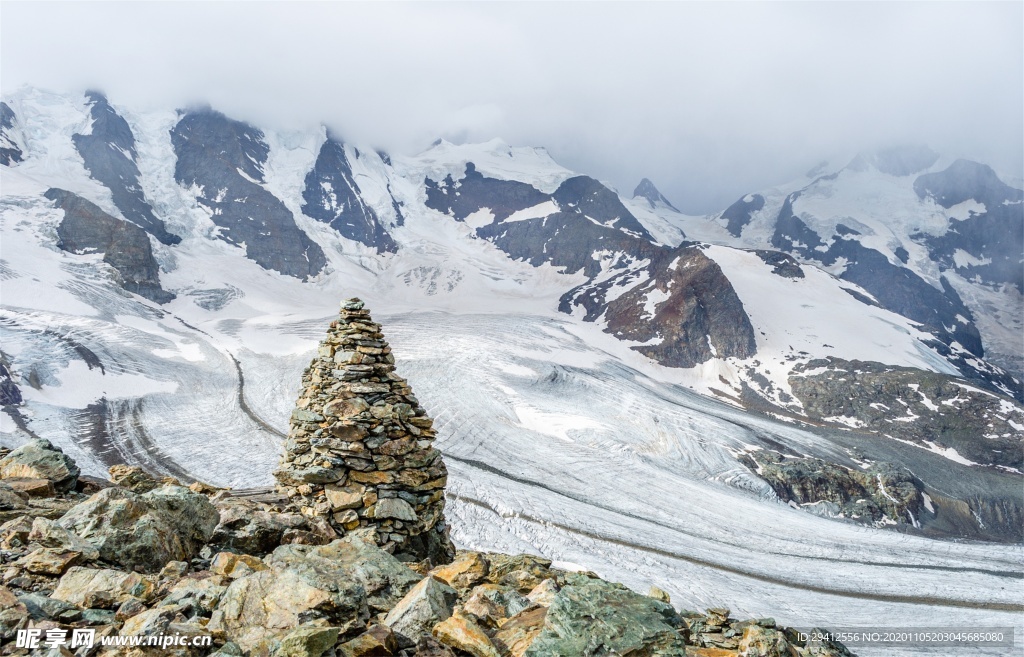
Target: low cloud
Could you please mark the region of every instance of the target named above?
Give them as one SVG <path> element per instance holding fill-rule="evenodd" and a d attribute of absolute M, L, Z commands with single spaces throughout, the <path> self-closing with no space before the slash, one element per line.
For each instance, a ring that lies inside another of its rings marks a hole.
<path fill-rule="evenodd" d="M 207 102 L 230 115 L 268 127 L 299 127 L 324 122 L 348 140 L 412 154 L 440 136 L 455 140 L 485 140 L 498 136 L 515 145 L 543 145 L 567 167 L 601 178 L 628 193 L 641 177 L 650 177 L 679 208 L 696 214 L 720 209 L 748 191 L 785 182 L 825 159 L 839 164 L 857 152 L 902 143 L 926 143 L 941 153 L 981 160 L 1012 177 L 1024 176 L 1024 48 L 1022 3 L 397 3 L 255 2 L 37 3 L 3 2 L 0 29 L 0 87 L 7 94 L 25 83 L 61 92 L 100 88 L 117 104 L 140 108 Z"/>

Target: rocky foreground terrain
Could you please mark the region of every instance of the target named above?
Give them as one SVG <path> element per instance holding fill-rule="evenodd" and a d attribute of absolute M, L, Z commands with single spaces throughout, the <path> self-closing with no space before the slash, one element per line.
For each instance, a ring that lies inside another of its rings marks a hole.
<path fill-rule="evenodd" d="M 303 387 L 277 477 L 278 489 L 236 491 L 153 476 L 137 466 L 113 465 L 108 481 L 82 475 L 73 460 L 47 440 L 37 439 L 0 454 L 0 556 L 3 566 L 0 596 L 0 655 L 259 655 L 285 657 L 341 657 L 420 656 L 527 657 L 591 655 L 746 657 L 822 657 L 851 655 L 841 644 L 802 641 L 797 631 L 777 626 L 772 618 L 732 620 L 728 609 L 676 610 L 660 588 L 644 596 L 589 572 L 567 572 L 542 557 L 453 550 L 443 514 L 446 470 L 431 442 L 434 429 L 405 381 L 395 373 L 390 349 L 358 299 L 346 302 L 303 378 Z M 37 630 L 38 646 L 18 645 L 18 630 Z M 75 629 L 93 630 L 91 645 L 72 646 Z M 172 645 L 145 645 L 150 637 L 178 637 Z"/>

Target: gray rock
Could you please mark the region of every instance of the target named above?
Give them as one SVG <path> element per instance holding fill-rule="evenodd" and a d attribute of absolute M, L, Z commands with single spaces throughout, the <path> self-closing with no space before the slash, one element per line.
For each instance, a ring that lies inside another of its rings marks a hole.
<path fill-rule="evenodd" d="M 36 593 L 30 593 L 18 597 L 19 601 L 24 604 L 31 618 L 35 620 L 47 620 L 56 618 L 66 611 L 79 609 L 76 605 L 40 594 Z"/>
<path fill-rule="evenodd" d="M 421 577 L 382 550 L 357 538 L 345 538 L 323 546 L 282 545 L 264 560 L 270 569 L 258 571 L 237 579 L 229 585 L 208 626 L 211 631 L 222 632 L 245 651 L 269 650 L 295 626 L 314 621 L 338 628 L 343 635 L 362 628 L 371 615 L 391 608 Z"/>
<path fill-rule="evenodd" d="M 74 532 L 97 548 L 102 559 L 130 569 L 140 569 L 146 572 L 159 572 L 168 561 L 190 560 L 202 545 L 212 537 L 219 520 L 219 514 L 206 497 L 179 486 L 166 486 L 141 495 L 117 487 L 101 491 L 70 510 L 59 520 L 59 525 Z"/>
<path fill-rule="evenodd" d="M 0 479 L 20 477 L 50 480 L 59 492 L 66 492 L 74 488 L 80 471 L 74 461 L 46 439 L 35 439 L 16 449 L 0 461 Z"/>
<path fill-rule="evenodd" d="M 547 612 L 543 630 L 525 652 L 526 657 L 538 657 L 554 655 L 571 655 L 583 657 L 594 655 L 625 654 L 641 654 L 653 657 L 682 657 L 686 654 L 684 638 L 678 629 L 683 626 L 683 621 L 670 605 L 636 593 L 620 585 L 573 574 L 567 578 L 567 585 L 560 590 Z"/>
<path fill-rule="evenodd" d="M 415 585 L 388 614 L 384 621 L 398 636 L 403 645 L 411 645 L 419 635 L 429 634 L 434 625 L 450 617 L 454 604 L 458 598 L 458 592 L 434 577 L 428 576 Z"/>
<path fill-rule="evenodd" d="M 396 519 L 404 521 L 416 521 L 418 518 L 412 506 L 406 501 L 399 498 L 384 498 L 379 500 L 374 508 L 374 517 L 377 519 Z"/>
<path fill-rule="evenodd" d="M 84 561 L 91 561 L 99 558 L 99 552 L 96 547 L 76 534 L 62 527 L 55 521 L 37 516 L 33 522 L 31 531 L 28 537 L 29 541 L 47 548 L 56 548 L 80 553 Z"/>

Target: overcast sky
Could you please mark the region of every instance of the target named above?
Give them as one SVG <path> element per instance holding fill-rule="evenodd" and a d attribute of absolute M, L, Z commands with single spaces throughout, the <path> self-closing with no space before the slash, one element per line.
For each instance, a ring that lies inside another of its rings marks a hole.
<path fill-rule="evenodd" d="M 698 2 L 446 3 L 211 2 L 23 3 L 0 3 L 0 86 L 5 94 L 25 84 L 63 92 L 98 87 L 116 104 L 141 108 L 204 101 L 227 114 L 271 128 L 326 123 L 351 141 L 412 155 L 440 136 L 456 141 L 502 138 L 514 145 L 543 145 L 566 167 L 604 179 L 626 194 L 646 175 L 682 210 L 697 213 L 717 211 L 745 193 L 794 178 L 822 160 L 841 162 L 856 152 L 902 143 L 926 143 L 939 152 L 985 161 L 1009 176 L 1024 176 L 1024 2 L 702 3 Z"/>

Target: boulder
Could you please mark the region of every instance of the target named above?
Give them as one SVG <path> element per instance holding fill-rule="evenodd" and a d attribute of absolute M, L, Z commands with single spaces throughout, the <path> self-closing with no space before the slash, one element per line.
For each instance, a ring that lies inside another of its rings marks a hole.
<path fill-rule="evenodd" d="M 118 464 L 109 467 L 108 472 L 110 476 L 110 481 L 115 485 L 119 487 L 128 489 L 133 492 L 141 494 L 156 489 L 160 484 L 154 476 L 137 466 L 130 466 L 123 464 Z"/>
<path fill-rule="evenodd" d="M 96 547 L 76 534 L 59 525 L 56 521 L 41 517 L 37 517 L 33 521 L 31 530 L 27 538 L 31 542 L 44 547 L 80 553 L 83 561 L 93 561 L 99 558 L 99 552 Z"/>
<path fill-rule="evenodd" d="M 420 578 L 389 554 L 355 537 L 347 537 L 323 546 L 282 545 L 264 560 L 270 568 L 241 577 L 230 584 L 208 625 L 211 631 L 222 632 L 245 651 L 254 651 L 272 645 L 289 630 L 302 623 L 316 621 L 338 629 L 342 636 L 363 628 L 372 611 L 381 612 L 394 606 Z"/>
<path fill-rule="evenodd" d="M 23 629 L 29 621 L 29 615 L 26 605 L 18 599 L 12 591 L 0 584 L 0 641 L 14 638 L 18 629 Z"/>
<path fill-rule="evenodd" d="M 74 532 L 97 548 L 101 558 L 129 569 L 137 569 L 146 572 L 159 572 L 168 561 L 189 560 L 194 556 L 203 543 L 211 538 L 219 520 L 219 514 L 206 497 L 179 486 L 165 486 L 141 495 L 121 488 L 111 488 L 101 491 L 68 511 L 58 522 L 61 526 Z"/>
<path fill-rule="evenodd" d="M 216 503 L 219 514 L 219 522 L 209 543 L 224 549 L 262 557 L 282 544 L 286 531 L 301 531 L 307 527 L 305 520 L 298 514 L 270 512 L 251 500 L 230 497 Z"/>
<path fill-rule="evenodd" d="M 19 491 L 14 490 L 7 482 L 0 482 L 0 511 L 8 511 L 24 509 L 27 507 L 27 495 Z"/>
<path fill-rule="evenodd" d="M 74 551 L 68 551 L 57 548 L 50 548 L 42 547 L 34 550 L 17 561 L 16 565 L 31 573 L 37 574 L 58 576 L 62 574 L 72 565 L 81 560 L 82 553 Z"/>
<path fill-rule="evenodd" d="M 429 632 L 438 623 L 450 617 L 458 595 L 457 591 L 432 576 L 428 576 L 415 585 L 389 613 L 384 620 L 384 624 L 388 626 L 399 635 L 400 642 L 404 645 L 411 645 L 418 636 Z"/>
<path fill-rule="evenodd" d="M 325 652 L 334 646 L 339 636 L 339 629 L 335 627 L 301 626 L 290 631 L 281 641 L 272 657 L 319 657 Z"/>
<path fill-rule="evenodd" d="M 354 639 L 345 643 L 338 647 L 338 657 L 389 657 L 397 651 L 398 645 L 395 635 L 388 626 L 374 625 L 365 632 Z"/>
<path fill-rule="evenodd" d="M 16 449 L 0 461 L 0 480 L 19 477 L 49 480 L 58 492 L 67 492 L 73 489 L 77 480 L 80 470 L 71 458 L 65 455 L 61 449 L 44 439 L 35 439 Z"/>
<path fill-rule="evenodd" d="M 76 605 L 37 593 L 30 593 L 18 597 L 18 601 L 26 608 L 29 615 L 33 620 L 37 621 L 57 618 L 66 612 L 79 609 Z"/>
<path fill-rule="evenodd" d="M 548 611 L 547 607 L 532 607 L 519 613 L 503 623 L 494 638 L 496 642 L 500 642 L 512 657 L 522 657 L 526 651 L 543 630 L 546 616 Z"/>
<path fill-rule="evenodd" d="M 467 616 L 460 614 L 456 614 L 435 626 L 433 630 L 433 635 L 444 644 L 458 650 L 466 652 L 476 657 L 501 657 L 499 652 L 483 629 L 473 620 Z"/>
<path fill-rule="evenodd" d="M 558 593 L 547 612 L 543 629 L 524 654 L 529 657 L 539 657 L 556 654 L 587 656 L 640 652 L 651 657 L 685 656 L 685 640 L 678 630 L 683 626 L 683 621 L 671 606 L 663 602 L 633 592 L 621 585 L 575 574 L 567 577 L 567 583 Z"/>
<path fill-rule="evenodd" d="M 489 567 L 488 563 L 479 552 L 462 552 L 449 564 L 437 567 L 431 571 L 432 575 L 445 582 L 456 589 L 465 590 L 470 588 L 482 581 L 488 575 Z"/>
<path fill-rule="evenodd" d="M 137 573 L 131 573 L 110 569 L 98 569 L 82 567 L 72 567 L 60 580 L 57 587 L 51 595 L 52 598 L 78 605 L 83 605 L 90 594 L 97 592 L 107 592 L 111 594 L 115 603 L 120 604 L 131 598 L 147 599 L 151 597 L 156 587 L 152 580 Z"/>
<path fill-rule="evenodd" d="M 464 611 L 474 616 L 480 622 L 488 627 L 497 627 L 505 620 L 534 605 L 529 599 L 509 587 L 487 583 L 474 588 L 472 594 L 463 605 Z"/>

